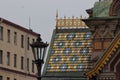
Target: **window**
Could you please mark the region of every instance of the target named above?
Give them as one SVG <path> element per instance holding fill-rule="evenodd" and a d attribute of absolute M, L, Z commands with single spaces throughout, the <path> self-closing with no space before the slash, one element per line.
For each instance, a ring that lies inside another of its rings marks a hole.
<path fill-rule="evenodd" d="M 27 58 L 27 71 L 29 71 L 29 58 Z"/>
<path fill-rule="evenodd" d="M 10 77 L 7 77 L 7 80 L 10 80 Z"/>
<path fill-rule="evenodd" d="M 32 71 L 34 74 L 34 61 L 32 59 Z"/>
<path fill-rule="evenodd" d="M 0 40 L 3 40 L 3 28 L 4 27 L 0 26 Z"/>
<path fill-rule="evenodd" d="M 21 48 L 24 48 L 24 35 L 21 35 Z"/>
<path fill-rule="evenodd" d="M 32 39 L 33 43 L 35 42 L 35 39 Z"/>
<path fill-rule="evenodd" d="M 18 55 L 14 54 L 14 67 L 17 67 L 17 56 Z"/>
<path fill-rule="evenodd" d="M 29 46 L 30 42 L 29 41 L 29 36 L 27 39 L 27 48 L 29 51 Z"/>
<path fill-rule="evenodd" d="M 105 49 L 109 46 L 110 42 L 111 41 L 104 41 L 104 46 L 103 44 L 104 48 Z"/>
<path fill-rule="evenodd" d="M 10 66 L 10 52 L 7 52 L 7 65 Z"/>
<path fill-rule="evenodd" d="M 17 45 L 17 32 L 14 32 L 14 44 Z"/>
<path fill-rule="evenodd" d="M 22 55 L 21 60 L 21 69 L 24 69 L 24 65 L 23 67 L 24 63 L 24 57 Z"/>
<path fill-rule="evenodd" d="M 4 51 L 0 50 L 0 64 L 2 64 L 3 56 L 3 52 Z"/>
<path fill-rule="evenodd" d="M 98 41 L 94 42 L 93 46 L 94 44 L 94 49 L 102 49 L 102 43 L 99 41 Z"/>
<path fill-rule="evenodd" d="M 7 32 L 7 36 L 8 40 L 7 40 L 9 44 L 10 42 L 10 30 L 8 28 Z"/>
<path fill-rule="evenodd" d="M 15 77 L 14 80 L 17 80 Z"/>
<path fill-rule="evenodd" d="M 3 76 L 0 76 L 0 80 L 3 80 L 2 77 Z"/>

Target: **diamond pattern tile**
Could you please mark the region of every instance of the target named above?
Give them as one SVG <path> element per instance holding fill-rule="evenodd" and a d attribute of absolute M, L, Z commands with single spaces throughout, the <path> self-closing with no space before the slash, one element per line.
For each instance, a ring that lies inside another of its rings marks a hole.
<path fill-rule="evenodd" d="M 50 45 L 52 45 L 50 49 L 50 53 L 48 54 L 49 56 L 47 68 L 47 72 L 62 72 L 79 71 L 86 71 L 90 68 L 88 68 L 89 65 L 88 64 L 90 60 L 90 56 L 92 51 L 92 46 L 91 42 L 92 44 L 91 38 L 91 34 L 87 29 L 85 30 L 80 30 L 80 32 L 76 31 L 78 32 L 61 32 L 55 33 L 53 40 L 53 43 Z"/>

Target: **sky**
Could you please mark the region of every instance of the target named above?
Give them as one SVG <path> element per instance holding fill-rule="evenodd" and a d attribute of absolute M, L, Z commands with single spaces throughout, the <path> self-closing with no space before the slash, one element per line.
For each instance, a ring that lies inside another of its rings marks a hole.
<path fill-rule="evenodd" d="M 52 36 L 53 29 L 55 29 L 55 25 L 56 21 L 55 22 L 56 16 L 56 11 L 58 11 L 58 16 L 59 18 L 63 18 L 64 16 L 69 17 L 75 16 L 76 17 L 80 17 L 82 15 L 84 19 L 84 17 L 88 17 L 88 16 L 85 10 L 93 7 L 95 2 L 99 0 L 0 0 L 0 17 L 1 17 L 19 25 L 20 25 L 28 29 L 31 28 L 33 31 L 41 34 L 41 37 L 44 42 L 46 42 L 46 40 L 49 44 Z"/>

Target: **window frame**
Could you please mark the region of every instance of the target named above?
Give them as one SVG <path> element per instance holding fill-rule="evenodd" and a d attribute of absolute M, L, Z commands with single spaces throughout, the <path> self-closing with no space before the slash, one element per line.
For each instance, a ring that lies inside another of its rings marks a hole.
<path fill-rule="evenodd" d="M 3 76 L 0 75 L 0 80 L 3 80 Z"/>
<path fill-rule="evenodd" d="M 32 71 L 34 74 L 34 60 L 32 60 Z"/>
<path fill-rule="evenodd" d="M 24 48 L 24 35 L 21 35 L 21 48 Z"/>
<path fill-rule="evenodd" d="M 30 38 L 28 36 L 27 41 L 27 50 L 29 50 L 30 44 Z"/>
<path fill-rule="evenodd" d="M 27 71 L 29 71 L 29 58 L 27 58 Z"/>
<path fill-rule="evenodd" d="M 10 29 L 8 29 L 7 32 L 7 42 L 10 43 Z"/>
<path fill-rule="evenodd" d="M 14 44 L 17 45 L 17 32 L 14 32 Z"/>
<path fill-rule="evenodd" d="M 21 68 L 23 71 L 24 67 L 24 58 L 25 57 L 21 56 Z"/>
<path fill-rule="evenodd" d="M 17 56 L 18 55 L 14 54 L 14 66 L 16 69 L 17 65 Z"/>
<path fill-rule="evenodd" d="M 0 50 L 0 64 L 3 64 L 3 52 L 4 51 Z"/>
<path fill-rule="evenodd" d="M 10 80 L 10 77 L 7 77 L 7 80 Z"/>
<path fill-rule="evenodd" d="M 7 63 L 7 66 L 10 66 L 10 52 L 7 52 L 7 61 L 6 59 Z"/>
<path fill-rule="evenodd" d="M 0 26 L 0 40 L 3 40 L 3 28 L 4 27 Z"/>

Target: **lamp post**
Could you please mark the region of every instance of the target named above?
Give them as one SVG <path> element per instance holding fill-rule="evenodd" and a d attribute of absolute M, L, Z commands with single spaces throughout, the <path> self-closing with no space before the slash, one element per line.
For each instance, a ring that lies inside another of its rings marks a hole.
<path fill-rule="evenodd" d="M 46 43 L 42 42 L 42 39 L 40 38 L 40 34 L 36 40 L 36 42 L 34 42 L 31 44 L 30 45 L 32 48 L 33 55 L 34 57 L 35 63 L 37 67 L 38 73 L 38 78 L 37 76 L 38 80 L 41 80 L 41 72 L 42 66 L 44 62 L 44 59 L 46 51 L 48 45 L 47 41 Z"/>

